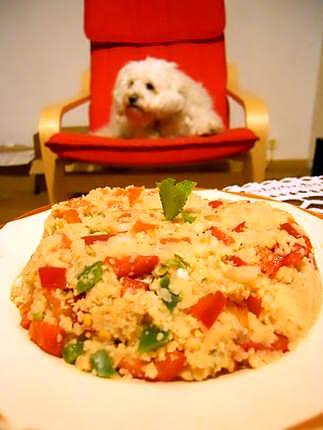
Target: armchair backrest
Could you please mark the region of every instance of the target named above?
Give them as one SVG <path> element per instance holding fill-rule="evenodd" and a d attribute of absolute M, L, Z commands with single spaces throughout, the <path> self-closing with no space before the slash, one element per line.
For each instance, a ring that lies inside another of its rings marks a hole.
<path fill-rule="evenodd" d="M 224 0 L 187 0 L 183 1 L 167 0 L 120 0 L 116 1 L 98 0 L 85 0 L 84 19 L 85 32 L 91 43 L 91 96 L 89 117 L 91 131 L 105 124 L 109 120 L 112 97 L 112 91 L 117 73 L 123 65 L 130 61 L 143 59 L 148 56 L 160 58 L 176 62 L 180 68 L 194 79 L 203 83 L 213 98 L 216 109 L 227 126 L 228 112 L 226 93 L 226 83 L 227 77 L 224 38 L 225 17 L 224 6 Z"/>

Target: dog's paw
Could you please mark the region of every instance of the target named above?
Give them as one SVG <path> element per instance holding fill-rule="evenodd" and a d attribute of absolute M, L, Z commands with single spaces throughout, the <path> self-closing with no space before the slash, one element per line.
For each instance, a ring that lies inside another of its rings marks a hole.
<path fill-rule="evenodd" d="M 203 112 L 197 117 L 190 121 L 190 133 L 194 135 L 208 135 L 218 133 L 224 130 L 223 124 L 221 118 L 215 114 L 211 113 L 207 113 Z"/>

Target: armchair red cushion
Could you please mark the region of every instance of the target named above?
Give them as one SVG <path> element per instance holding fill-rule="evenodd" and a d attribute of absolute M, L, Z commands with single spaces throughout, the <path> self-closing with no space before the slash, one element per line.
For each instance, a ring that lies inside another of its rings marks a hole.
<path fill-rule="evenodd" d="M 199 41 L 218 37 L 223 33 L 225 24 L 224 0 L 187 0 L 183 1 L 167 0 L 119 0 L 115 1 L 101 0 L 85 0 L 84 26 L 86 35 L 92 42 L 126 44 L 158 44 L 182 41 Z"/>
<path fill-rule="evenodd" d="M 122 167 L 176 165 L 188 163 L 195 163 L 213 160 L 241 153 L 251 149 L 258 137 L 248 128 L 239 128 L 226 131 L 220 134 L 202 137 L 190 137 L 150 139 L 119 139 L 76 133 L 61 133 L 53 135 L 46 145 L 60 157 L 74 160 Z"/>

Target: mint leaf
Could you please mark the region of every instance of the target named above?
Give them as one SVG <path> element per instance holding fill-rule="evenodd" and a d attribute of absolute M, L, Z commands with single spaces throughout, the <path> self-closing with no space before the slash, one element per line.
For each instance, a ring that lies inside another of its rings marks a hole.
<path fill-rule="evenodd" d="M 177 216 L 182 210 L 187 201 L 190 194 L 197 183 L 193 181 L 188 180 L 184 180 L 176 184 L 176 180 L 172 178 L 167 178 L 157 184 L 164 214 L 167 220 L 171 220 Z"/>

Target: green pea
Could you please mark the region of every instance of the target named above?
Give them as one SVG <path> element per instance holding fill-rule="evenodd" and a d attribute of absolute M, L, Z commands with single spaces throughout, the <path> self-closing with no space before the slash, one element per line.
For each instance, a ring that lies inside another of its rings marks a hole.
<path fill-rule="evenodd" d="M 163 288 L 167 289 L 169 292 L 170 298 L 169 300 L 163 299 L 161 299 L 171 313 L 175 307 L 180 300 L 180 299 L 179 295 L 174 294 L 169 288 L 170 283 L 170 279 L 168 275 L 164 275 L 160 280 L 160 287 Z"/>
<path fill-rule="evenodd" d="M 102 349 L 91 355 L 90 360 L 92 367 L 96 372 L 96 375 L 103 378 L 110 378 L 116 374 L 116 371 L 113 366 L 113 363 L 111 358 L 106 351 L 107 350 Z"/>
<path fill-rule="evenodd" d="M 162 288 L 166 288 L 168 289 L 170 283 L 170 279 L 168 275 L 166 275 L 162 277 L 159 282 L 160 283 L 160 287 Z"/>
<path fill-rule="evenodd" d="M 63 357 L 66 362 L 72 364 L 74 364 L 79 355 L 83 354 L 84 342 L 79 340 L 80 341 L 73 341 L 65 345 L 63 351 Z"/>
<path fill-rule="evenodd" d="M 32 313 L 32 318 L 35 320 L 42 320 L 44 315 L 44 312 L 43 311 L 40 311 Z"/>
<path fill-rule="evenodd" d="M 163 302 L 166 306 L 171 313 L 180 301 L 181 300 L 179 296 L 175 294 L 170 291 L 169 290 L 170 296 L 170 300 L 167 300 L 163 299 Z"/>
<path fill-rule="evenodd" d="M 138 351 L 141 353 L 148 352 L 157 349 L 169 342 L 169 331 L 164 331 L 154 325 L 144 327 L 140 336 L 139 341 Z"/>
<path fill-rule="evenodd" d="M 102 278 L 103 271 L 102 267 L 103 263 L 99 261 L 89 266 L 86 266 L 84 270 L 78 275 L 77 290 L 79 294 L 87 291 L 94 287 L 96 283 L 100 281 Z"/>

